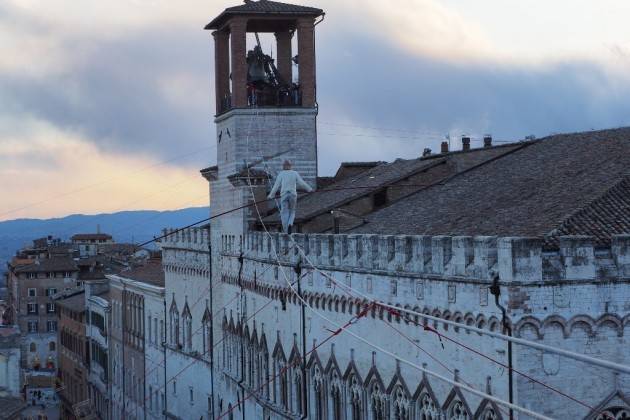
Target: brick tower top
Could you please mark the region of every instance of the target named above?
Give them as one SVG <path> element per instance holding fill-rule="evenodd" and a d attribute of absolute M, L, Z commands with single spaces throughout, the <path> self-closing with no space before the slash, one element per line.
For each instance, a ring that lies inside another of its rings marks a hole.
<path fill-rule="evenodd" d="M 260 107 L 299 107 L 314 108 L 316 103 L 315 84 L 315 20 L 324 15 L 323 9 L 289 4 L 266 0 L 253 1 L 245 0 L 244 4 L 228 8 L 206 25 L 205 29 L 212 30 L 215 41 L 215 86 L 217 115 L 235 108 Z M 275 33 L 277 45 L 277 60 L 264 54 L 259 44 L 247 52 L 247 32 L 252 33 Z M 298 55 L 292 56 L 292 37 L 297 32 Z M 293 82 L 293 62 L 298 66 L 298 80 Z"/>

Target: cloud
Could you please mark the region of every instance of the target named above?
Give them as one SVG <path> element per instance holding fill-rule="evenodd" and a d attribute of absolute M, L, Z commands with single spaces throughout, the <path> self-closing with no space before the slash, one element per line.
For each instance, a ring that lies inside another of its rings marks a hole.
<path fill-rule="evenodd" d="M 630 100 L 628 25 L 618 25 L 628 6 L 613 0 L 605 7 L 580 0 L 580 8 L 567 6 L 568 0 L 527 2 L 532 8 L 501 0 L 470 2 L 425 0 L 373 1 L 295 0 L 324 8 L 328 14 L 318 30 L 319 171 L 331 174 L 342 160 L 376 160 L 418 156 L 424 147 L 437 148 L 447 132 L 455 141 L 462 132 L 478 137 L 487 132 L 504 141 L 526 136 L 629 124 Z M 88 171 L 98 168 L 101 173 L 129 173 L 134 168 L 197 150 L 197 157 L 148 171 L 152 176 L 128 183 L 143 194 L 150 185 L 163 186 L 178 169 L 197 179 L 196 170 L 215 161 L 213 114 L 213 49 L 211 35 L 201 29 L 215 14 L 238 1 L 123 0 L 104 2 L 100 0 L 8 0 L 0 4 L 0 141 L 0 193 L 13 201 L 1 204 L 8 209 L 65 191 Z M 69 200 L 14 215 L 52 214 L 93 209 L 105 205 L 90 194 L 90 201 Z M 107 190 L 108 204 L 124 203 L 133 193 L 120 182 L 120 190 Z M 14 181 L 21 171 L 26 173 L 23 188 L 17 188 Z M 591 15 L 594 29 L 583 24 Z M 41 179 L 54 180 L 43 189 Z M 71 156 L 80 157 L 74 168 Z"/>
<path fill-rule="evenodd" d="M 0 148 L 0 176 L 3 199 L 0 203 L 0 221 L 17 217 L 48 217 L 72 212 L 95 213 L 137 209 L 169 209 L 208 204 L 207 182 L 194 170 L 187 165 L 197 154 L 183 156 L 177 161 L 157 163 L 146 156 L 138 155 L 125 156 L 102 152 L 76 132 L 60 130 L 43 121 L 34 119 L 26 119 L 19 121 L 22 127 L 14 137 L 2 130 Z M 3 127 L 17 124 L 3 119 Z"/>

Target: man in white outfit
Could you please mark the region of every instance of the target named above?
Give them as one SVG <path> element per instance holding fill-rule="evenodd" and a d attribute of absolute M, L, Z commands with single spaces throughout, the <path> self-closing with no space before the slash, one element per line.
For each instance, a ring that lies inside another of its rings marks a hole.
<path fill-rule="evenodd" d="M 292 226 L 295 218 L 297 197 L 297 186 L 310 193 L 313 189 L 302 179 L 298 172 L 291 169 L 291 163 L 286 159 L 283 164 L 283 170 L 277 176 L 274 184 L 269 194 L 268 198 L 273 199 L 278 189 L 280 189 L 280 212 L 283 229 L 285 233 L 292 233 Z"/>

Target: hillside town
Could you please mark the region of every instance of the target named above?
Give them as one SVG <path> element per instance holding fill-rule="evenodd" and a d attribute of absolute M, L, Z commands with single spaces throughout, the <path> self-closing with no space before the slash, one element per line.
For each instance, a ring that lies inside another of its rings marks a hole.
<path fill-rule="evenodd" d="M 208 217 L 187 226 L 167 226 L 152 239 L 141 243 L 120 242 L 97 226 L 66 237 L 44 236 L 16 251 L 6 268 L 6 295 L 0 303 L 0 419 L 188 420 L 253 419 L 372 420 L 473 420 L 550 419 L 619 420 L 630 419 L 630 128 L 614 128 L 501 141 L 489 134 L 445 139 L 438 150 L 425 149 L 390 161 L 343 161 L 333 176 L 323 176 L 318 169 L 318 116 L 316 54 L 316 29 L 325 24 L 323 9 L 266 0 L 247 1 L 217 12 L 204 28 L 213 41 L 216 153 L 196 175 L 207 182 Z M 273 56 L 262 48 L 258 33 L 275 37 Z"/>

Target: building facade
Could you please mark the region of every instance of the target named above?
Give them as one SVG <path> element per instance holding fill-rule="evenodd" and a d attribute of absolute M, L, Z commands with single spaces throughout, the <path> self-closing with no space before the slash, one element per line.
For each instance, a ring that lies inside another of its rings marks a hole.
<path fill-rule="evenodd" d="M 166 322 L 165 352 L 166 356 L 166 375 L 167 381 L 161 392 L 165 391 L 167 414 L 170 418 L 185 419 L 212 419 L 212 381 L 208 380 L 212 376 L 211 307 L 211 287 L 209 267 L 208 228 L 194 228 L 174 234 L 169 233 L 160 244 L 162 251 L 165 276 Z"/>
<path fill-rule="evenodd" d="M 89 355 L 88 342 L 86 338 L 86 303 L 84 290 L 82 289 L 55 296 L 55 300 L 59 326 L 58 336 L 59 350 L 58 348 L 59 360 L 58 375 L 60 383 L 56 390 L 60 400 L 60 412 L 62 418 L 71 420 L 80 418 L 77 409 L 88 400 L 88 379 Z"/>
<path fill-rule="evenodd" d="M 111 332 L 114 326 L 114 322 L 110 302 L 109 286 L 107 280 L 85 281 L 85 303 L 88 321 L 86 327 L 86 336 L 89 355 L 89 366 L 87 391 L 90 399 L 90 405 L 89 410 L 101 419 L 110 419 L 116 403 L 111 397 L 112 383 L 114 379 L 114 363 L 112 355 L 112 348 Z"/>

